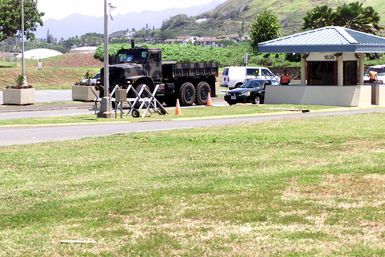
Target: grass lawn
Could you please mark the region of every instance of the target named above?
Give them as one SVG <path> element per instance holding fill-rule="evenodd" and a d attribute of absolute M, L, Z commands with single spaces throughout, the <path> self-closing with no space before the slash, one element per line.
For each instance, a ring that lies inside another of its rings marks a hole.
<path fill-rule="evenodd" d="M 0 256 L 257 256 L 385 256 L 385 114 L 369 114 L 355 116 L 271 122 L 262 124 L 151 133 L 138 133 L 72 141 L 0 148 Z M 92 244 L 62 244 L 61 240 L 94 240 Z"/>
<path fill-rule="evenodd" d="M 103 64 L 99 61 L 94 59 L 92 55 L 86 54 L 66 54 L 63 55 L 42 60 L 43 64 L 43 69 L 37 69 L 38 60 L 26 60 L 26 72 L 28 83 L 32 85 L 36 89 L 70 89 L 74 83 L 82 79 L 88 70 L 92 75 L 98 73 Z M 12 61 L 8 61 L 0 59 L 0 90 L 8 86 L 14 86 L 17 75 L 21 73 L 21 62 L 18 60 Z"/>
<path fill-rule="evenodd" d="M 78 81 L 82 79 L 84 75 L 88 70 L 93 73 L 97 73 L 98 68 L 90 67 L 66 67 L 62 68 L 56 67 L 47 67 L 40 70 L 33 68 L 26 68 L 27 75 L 28 83 L 32 85 L 35 89 L 39 90 L 44 89 L 70 89 L 73 84 Z M 20 72 L 20 68 L 0 68 L 0 89 L 4 89 L 6 87 L 15 85 L 15 81 L 17 76 Z"/>
<path fill-rule="evenodd" d="M 245 115 L 265 114 L 290 111 L 297 112 L 302 109 L 307 109 L 312 111 L 319 110 L 325 110 L 339 107 L 323 106 L 297 105 L 255 105 L 247 104 L 243 105 L 224 106 L 210 107 L 204 107 L 206 106 L 191 108 L 183 108 L 181 116 L 175 116 L 175 108 L 167 108 L 169 115 L 159 115 L 156 113 L 143 119 L 132 118 L 132 116 L 126 116 L 125 114 L 121 120 L 119 112 L 118 114 L 118 119 L 99 119 L 93 114 L 88 115 L 72 116 L 59 117 L 37 118 L 6 120 L 0 120 L 0 126 L 17 125 L 36 125 L 59 124 L 84 123 L 113 122 L 133 122 L 155 120 L 187 119 L 195 118 L 212 117 L 236 116 Z M 126 114 L 129 110 L 125 110 Z"/>

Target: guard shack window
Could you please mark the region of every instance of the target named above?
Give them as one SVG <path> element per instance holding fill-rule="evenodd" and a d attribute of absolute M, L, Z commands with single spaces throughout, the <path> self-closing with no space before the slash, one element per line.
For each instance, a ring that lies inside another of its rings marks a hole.
<path fill-rule="evenodd" d="M 312 61 L 308 62 L 308 85 L 337 85 L 337 62 L 335 61 Z"/>

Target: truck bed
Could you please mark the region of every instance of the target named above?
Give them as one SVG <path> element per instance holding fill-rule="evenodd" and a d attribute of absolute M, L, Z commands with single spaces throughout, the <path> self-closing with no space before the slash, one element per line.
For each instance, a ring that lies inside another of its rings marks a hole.
<path fill-rule="evenodd" d="M 162 62 L 163 77 L 168 77 L 168 78 L 172 77 L 176 78 L 181 77 L 189 77 L 212 76 L 218 76 L 218 64 L 213 62 L 188 63 L 166 62 Z"/>

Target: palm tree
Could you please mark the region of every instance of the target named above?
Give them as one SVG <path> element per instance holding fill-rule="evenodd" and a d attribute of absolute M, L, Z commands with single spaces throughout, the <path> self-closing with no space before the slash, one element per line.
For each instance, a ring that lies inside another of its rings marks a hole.
<path fill-rule="evenodd" d="M 359 2 L 353 2 L 348 4 L 344 4 L 338 7 L 336 11 L 336 18 L 333 25 L 342 26 L 368 33 L 377 34 L 381 28 L 379 25 L 380 17 L 378 13 L 371 7 L 363 7 L 363 4 Z"/>
<path fill-rule="evenodd" d="M 378 34 L 380 29 L 382 29 L 379 25 L 380 17 L 378 13 L 371 7 L 363 7 L 363 3 L 357 2 L 353 2 L 348 4 L 342 4 L 341 6 L 337 7 L 336 11 L 330 8 L 326 5 L 316 7 L 311 10 L 307 14 L 303 19 L 304 19 L 303 29 L 314 29 L 323 27 L 328 26 L 340 26 L 356 30 L 373 34 Z"/>
<path fill-rule="evenodd" d="M 303 18 L 304 20 L 303 28 L 304 30 L 309 29 L 314 29 L 323 27 L 327 26 L 331 26 L 334 25 L 333 22 L 335 18 L 335 14 L 332 9 L 327 6 L 328 5 L 324 5 L 322 6 L 318 6 L 309 11 L 305 17 Z"/>

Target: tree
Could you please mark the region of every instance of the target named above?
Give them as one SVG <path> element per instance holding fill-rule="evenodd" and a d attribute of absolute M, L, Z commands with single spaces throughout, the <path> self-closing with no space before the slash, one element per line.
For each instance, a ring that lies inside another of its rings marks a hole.
<path fill-rule="evenodd" d="M 251 40 L 251 45 L 253 49 L 257 51 L 258 43 L 274 39 L 280 36 L 281 26 L 277 15 L 273 11 L 269 10 L 265 10 L 257 16 L 253 22 L 252 22 L 249 35 Z"/>
<path fill-rule="evenodd" d="M 21 0 L 0 0 L 0 22 L 2 29 L 0 33 L 0 42 L 8 38 L 16 35 L 21 29 Z M 43 12 L 39 12 L 37 8 L 37 0 L 24 0 L 25 26 L 25 33 L 28 39 L 29 38 L 33 37 L 33 33 L 39 25 L 42 26 L 43 24 L 42 20 Z"/>
<path fill-rule="evenodd" d="M 54 43 L 55 40 L 53 36 L 52 37 L 52 33 L 51 35 L 48 28 L 47 33 L 46 39 L 47 43 L 52 44 L 50 43 Z"/>
<path fill-rule="evenodd" d="M 332 26 L 334 22 L 335 18 L 335 14 L 333 10 L 326 5 L 322 5 L 324 6 L 318 6 L 309 11 L 305 17 L 303 18 L 304 20 L 303 29 L 315 29 L 327 26 Z"/>
<path fill-rule="evenodd" d="M 304 19 L 303 29 L 313 29 L 320 28 L 326 26 L 340 26 L 353 29 L 360 31 L 374 34 L 378 34 L 381 27 L 379 26 L 380 18 L 379 14 L 371 7 L 363 7 L 363 4 L 359 2 L 354 2 L 347 4 L 343 4 L 337 7 L 335 11 L 327 6 L 318 6 L 309 11 L 303 19 Z"/>
<path fill-rule="evenodd" d="M 337 7 L 336 14 L 336 18 L 334 24 L 337 26 L 342 26 L 353 29 L 368 33 L 377 34 L 381 28 L 379 25 L 380 19 L 379 15 L 373 8 L 369 6 L 367 7 L 363 7 L 363 4 L 359 2 L 353 2 L 348 4 L 344 4 L 341 6 Z"/>

